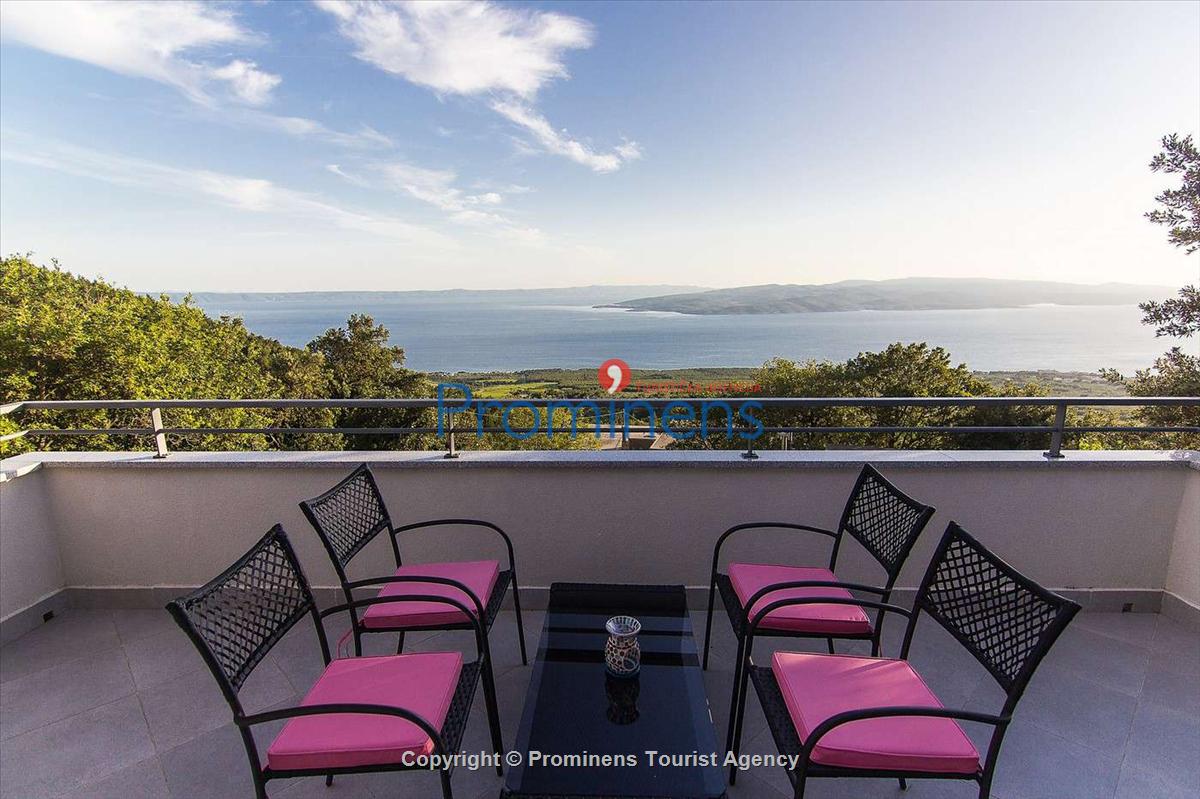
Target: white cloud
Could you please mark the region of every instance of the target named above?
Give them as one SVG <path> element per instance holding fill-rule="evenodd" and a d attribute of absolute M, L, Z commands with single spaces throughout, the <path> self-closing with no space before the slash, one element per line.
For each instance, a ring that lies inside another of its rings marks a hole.
<path fill-rule="evenodd" d="M 280 215 L 318 224 L 327 224 L 417 244 L 432 245 L 444 248 L 457 246 L 452 239 L 431 229 L 393 217 L 377 215 L 335 205 L 316 196 L 277 185 L 269 180 L 232 175 L 208 170 L 179 168 L 142 159 L 56 142 L 24 142 L 21 137 L 5 134 L 5 150 L 0 151 L 0 158 L 123 186 L 134 187 L 175 196 L 198 197 L 248 212 Z"/>
<path fill-rule="evenodd" d="M 390 148 L 395 144 L 389 137 L 368 125 L 362 124 L 357 131 L 341 131 L 332 129 L 317 121 L 309 118 L 274 114 L 257 109 L 227 109 L 222 111 L 219 119 L 243 125 L 281 132 L 299 138 L 310 138 L 353 149 Z"/>
<path fill-rule="evenodd" d="M 262 105 L 269 101 L 271 92 L 282 81 L 279 76 L 261 71 L 254 62 L 235 60 L 224 67 L 213 69 L 210 74 L 215 78 L 229 82 L 235 95 L 245 102 L 252 105 Z"/>
<path fill-rule="evenodd" d="M 383 70 L 440 93 L 469 95 L 498 90 L 531 99 L 548 80 L 568 76 L 562 58 L 567 50 L 589 47 L 592 41 L 592 27 L 584 20 L 553 12 L 513 10 L 487 2 L 456 2 L 354 3 L 337 0 L 318 0 L 318 5 L 338 18 L 340 31 L 356 45 L 359 58 Z"/>
<path fill-rule="evenodd" d="M 370 186 L 369 181 L 354 174 L 346 172 L 337 164 L 327 164 L 325 168 L 327 171 L 357 186 L 365 188 Z"/>
<path fill-rule="evenodd" d="M 616 147 L 613 153 L 598 153 L 580 141 L 571 138 L 563 132 L 555 130 L 546 118 L 532 108 L 518 102 L 496 100 L 491 105 L 493 110 L 523 128 L 535 138 L 545 150 L 568 158 L 597 172 L 613 172 L 627 162 L 641 157 L 641 151 L 636 142 L 626 141 Z"/>
<path fill-rule="evenodd" d="M 460 224 L 484 228 L 502 236 L 527 241 L 541 241 L 544 235 L 538 229 L 518 224 L 500 210 L 504 200 L 503 195 L 496 191 L 487 191 L 475 194 L 467 193 L 457 186 L 458 176 L 453 170 L 436 170 L 397 161 L 370 165 L 370 172 L 377 177 L 373 180 L 358 172 L 350 172 L 335 164 L 326 165 L 327 170 L 360 187 L 381 186 L 391 189 L 402 191 L 411 197 L 445 212 L 450 220 Z"/>
<path fill-rule="evenodd" d="M 442 94 L 491 96 L 493 109 L 529 133 L 545 151 L 567 157 L 598 172 L 611 172 L 642 155 L 635 142 L 626 141 L 609 153 L 596 152 L 587 145 L 555 130 L 531 105 L 539 90 L 551 80 L 569 77 L 564 61 L 567 51 L 590 47 L 594 32 L 588 21 L 555 12 L 510 9 L 485 0 L 474 2 L 351 2 L 347 0 L 317 0 L 317 4 L 336 18 L 339 31 L 356 46 L 356 57 L 389 73 Z"/>
<path fill-rule="evenodd" d="M 258 38 L 241 27 L 230 8 L 213 4 L 187 1 L 167 2 L 148 2 L 144 0 L 59 0 L 52 2 L 14 1 L 0 3 L 0 34 L 4 38 L 64 57 L 89 63 L 121 74 L 149 79 L 176 87 L 196 103 L 212 104 L 211 85 L 227 83 L 232 95 L 245 103 L 260 104 L 269 100 L 271 91 L 280 81 L 280 77 L 262 71 L 252 62 L 237 60 L 223 66 L 192 60 L 184 54 L 218 45 L 253 44 Z"/>

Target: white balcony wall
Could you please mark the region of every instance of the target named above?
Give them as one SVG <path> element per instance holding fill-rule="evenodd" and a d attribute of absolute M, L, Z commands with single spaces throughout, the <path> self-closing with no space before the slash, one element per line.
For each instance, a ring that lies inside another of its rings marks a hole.
<path fill-rule="evenodd" d="M 1194 607 L 1200 607 L 1200 470 L 1192 469 L 1188 474 L 1175 530 L 1166 583 L 1166 590 L 1172 598 L 1177 598 Z"/>
<path fill-rule="evenodd" d="M 1035 452 L 765 452 L 758 461 L 744 461 L 735 453 L 465 453 L 455 462 L 435 453 L 177 453 L 161 461 L 142 453 L 62 453 L 9 459 L 6 471 L 42 462 L 42 469 L 2 484 L 0 616 L 7 619 L 62 586 L 94 602 L 153 605 L 218 573 L 277 521 L 289 532 L 312 583 L 326 587 L 336 583 L 324 551 L 296 504 L 327 489 L 363 459 L 371 462 L 397 524 L 452 515 L 492 520 L 510 533 L 516 546 L 521 584 L 535 589 L 557 581 L 667 582 L 707 587 L 712 543 L 725 528 L 744 521 L 781 519 L 834 527 L 863 460 L 870 461 L 904 490 L 939 509 L 898 582 L 903 587 L 916 587 L 937 538 L 953 518 L 1023 571 L 1050 587 L 1066 589 L 1093 607 L 1133 602 L 1136 610 L 1157 610 L 1165 590 L 1192 606 L 1200 606 L 1200 476 L 1193 453 L 1071 453 L 1062 461 L 1048 462 Z M 828 559 L 828 538 L 793 534 L 749 534 L 730 543 L 728 555 L 761 561 L 821 564 Z M 483 532 L 442 527 L 404 538 L 403 552 L 412 562 L 503 554 Z M 875 583 L 881 572 L 853 541 L 846 540 L 838 571 L 844 579 Z M 354 562 L 353 577 L 387 573 L 392 555 L 383 539 L 373 542 Z"/>
<path fill-rule="evenodd" d="M 66 586 L 56 531 L 51 511 L 52 501 L 47 492 L 45 473 L 29 466 L 23 469 L 5 473 L 5 479 L 0 482 L 0 619 L 5 619 L 24 609 L 34 609 L 50 600 Z M 5 639 L 24 633 L 29 624 L 40 620 L 40 616 L 26 623 L 26 628 L 16 630 L 5 627 Z"/>

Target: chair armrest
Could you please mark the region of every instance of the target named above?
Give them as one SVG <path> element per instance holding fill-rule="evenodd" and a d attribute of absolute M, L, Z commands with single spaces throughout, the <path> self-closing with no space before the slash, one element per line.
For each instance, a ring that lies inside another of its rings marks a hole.
<path fill-rule="evenodd" d="M 299 717 L 346 713 L 397 717 L 415 724 L 434 742 L 436 752 L 445 753 L 445 746 L 439 733 L 428 721 L 418 714 L 403 708 L 385 705 L 358 703 L 327 703 L 292 707 L 273 710 L 234 719 L 237 726 L 245 728 L 272 721 Z"/>
<path fill-rule="evenodd" d="M 509 569 L 515 572 L 514 550 L 510 537 L 497 525 L 491 522 L 480 520 L 460 518 L 447 518 L 422 521 L 391 528 L 393 537 L 403 532 L 432 526 L 459 525 L 475 526 L 488 528 L 498 534 L 504 541 L 507 551 L 509 562 Z"/>
<path fill-rule="evenodd" d="M 868 585 L 835 581 L 807 580 L 803 581 L 789 581 L 771 584 L 764 587 L 751 596 L 742 609 L 744 622 L 748 622 L 748 615 L 755 604 L 766 595 L 782 590 L 801 588 L 834 587 L 865 592 L 885 596 L 889 593 L 886 589 Z"/>
<path fill-rule="evenodd" d="M 751 522 L 736 525 L 728 529 L 720 536 L 715 544 L 712 561 L 712 574 L 714 578 L 717 573 L 720 551 L 726 539 L 738 532 L 754 529 L 785 529 L 815 533 L 837 539 L 840 533 L 822 528 L 800 524 L 784 522 Z"/>
<path fill-rule="evenodd" d="M 338 612 L 346 612 L 351 615 L 352 626 L 357 624 L 356 609 L 379 604 L 395 604 L 403 602 L 420 602 L 439 603 L 451 606 L 463 612 L 473 628 L 476 636 L 477 652 L 481 662 L 490 658 L 490 649 L 483 625 L 482 613 L 474 615 L 466 605 L 450 597 L 414 594 L 410 595 L 386 597 L 374 597 L 333 605 L 318 612 L 318 618 L 323 619 Z M 417 578 L 410 580 L 395 578 L 394 581 L 433 582 L 434 578 Z M 453 584 L 455 581 L 445 581 Z"/>
<path fill-rule="evenodd" d="M 344 585 L 348 589 L 360 588 L 393 583 L 413 583 L 446 585 L 457 589 L 469 597 L 474 605 L 479 616 L 483 617 L 484 607 L 480 599 L 464 584 L 451 578 L 428 575 L 392 575 L 374 578 L 369 578 L 348 582 Z M 401 598 L 386 597 L 384 601 L 393 601 Z"/>
<path fill-rule="evenodd" d="M 747 664 L 751 656 L 754 636 L 761 622 L 772 612 L 782 607 L 813 604 L 830 604 L 851 605 L 876 609 L 882 612 L 894 612 L 911 619 L 912 611 L 897 605 L 865 599 L 836 597 L 793 597 L 773 601 L 755 615 L 749 622 L 749 627 L 746 634 L 745 659 Z"/>

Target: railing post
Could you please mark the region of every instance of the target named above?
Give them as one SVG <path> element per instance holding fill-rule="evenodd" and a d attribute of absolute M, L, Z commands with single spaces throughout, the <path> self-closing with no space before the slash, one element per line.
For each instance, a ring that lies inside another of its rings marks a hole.
<path fill-rule="evenodd" d="M 459 458 L 456 447 L 455 432 L 452 427 L 448 430 L 447 439 L 447 452 L 444 458 L 447 459 L 454 459 Z"/>
<path fill-rule="evenodd" d="M 155 439 L 156 453 L 155 458 L 167 458 L 168 452 L 167 441 L 162 420 L 161 410 L 158 408 L 151 409 L 151 416 L 153 432 Z"/>
<path fill-rule="evenodd" d="M 741 454 L 741 458 L 750 460 L 754 459 L 758 459 L 759 456 L 754 452 L 754 439 L 747 439 L 747 450 Z"/>
<path fill-rule="evenodd" d="M 1062 451 L 1062 446 L 1066 420 L 1067 404 L 1061 403 L 1056 406 L 1054 429 L 1051 435 L 1051 440 L 1049 450 L 1043 453 L 1044 457 L 1051 459 L 1059 459 L 1064 458 Z"/>

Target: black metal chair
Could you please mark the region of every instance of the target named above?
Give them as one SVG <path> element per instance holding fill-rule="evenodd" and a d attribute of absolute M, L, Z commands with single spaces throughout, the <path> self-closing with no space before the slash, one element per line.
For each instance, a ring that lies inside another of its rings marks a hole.
<path fill-rule="evenodd" d="M 718 590 L 738 643 L 730 713 L 732 719 L 750 614 L 768 603 L 768 595 L 775 594 L 774 599 L 789 597 L 826 597 L 836 600 L 853 598 L 852 590 L 876 595 L 886 603 L 908 555 L 936 509 L 907 496 L 868 464 L 862 468 L 844 509 L 836 531 L 790 522 L 756 522 L 740 524 L 725 531 L 717 540 L 713 554 L 703 660 L 703 668 L 708 667 L 715 598 Z M 882 629 L 882 617 L 873 622 L 862 607 L 832 601 L 796 604 L 774 614 L 763 624 L 759 636 L 825 638 L 829 652 L 834 653 L 834 639 L 872 641 L 872 654 L 878 654 Z M 744 530 L 777 528 L 816 533 L 834 539 L 828 568 L 742 563 L 730 563 L 726 574 L 718 570 L 722 545 L 734 534 Z M 844 534 L 852 535 L 884 569 L 887 576 L 882 587 L 839 581 L 834 572 Z M 732 729 L 726 739 L 728 749 Z"/>
<path fill-rule="evenodd" d="M 811 597 L 774 600 L 750 619 L 743 667 L 736 691 L 736 712 L 731 718 L 734 755 L 739 751 L 748 681 L 753 683 L 779 751 L 799 758 L 796 767 L 787 771 L 797 799 L 802 799 L 809 778 L 850 777 L 887 777 L 899 779 L 902 789 L 910 778 L 971 780 L 978 783 L 980 799 L 987 799 L 1002 742 L 1016 706 L 1036 668 L 1080 607 L 1075 603 L 1039 586 L 996 556 L 956 524 L 951 521 L 928 567 L 911 611 L 889 603 L 851 598 L 838 600 L 909 618 L 898 660 L 809 653 L 774 653 L 770 667 L 755 666 L 752 657 L 753 642 L 761 622 L 777 608 L 815 602 Z M 998 714 L 945 708 L 907 661 L 916 625 L 922 611 L 939 623 L 978 660 L 1004 690 L 1007 698 Z M 993 728 L 986 754 L 982 759 L 958 721 L 986 724 Z M 734 782 L 737 772 L 731 767 L 730 782 Z"/>
<path fill-rule="evenodd" d="M 338 576 L 346 603 L 353 603 L 355 591 L 381 586 L 377 599 L 361 613 L 349 613 L 356 656 L 362 654 L 362 636 L 367 633 L 398 633 L 397 654 L 403 651 L 406 631 L 431 630 L 473 630 L 477 619 L 484 630 L 483 689 L 489 708 L 496 707 L 496 689 L 488 636 L 511 583 L 522 665 L 527 659 L 512 540 L 499 526 L 487 521 L 457 518 L 429 520 L 395 527 L 371 470 L 364 463 L 323 495 L 299 503 L 302 510 L 323 543 Z M 484 527 L 501 536 L 508 554 L 508 570 L 500 571 L 498 561 L 427 563 L 405 566 L 400 555 L 399 535 L 415 529 L 453 525 Z M 389 576 L 350 580 L 345 572 L 348 564 L 373 538 L 386 531 L 395 562 L 395 571 Z M 456 599 L 466 610 L 455 610 L 410 600 L 413 592 Z"/>
<path fill-rule="evenodd" d="M 460 518 L 434 519 L 395 527 L 371 470 L 364 463 L 331 489 L 318 497 L 301 502 L 300 507 L 322 541 L 337 573 L 347 602 L 351 601 L 354 589 L 384 586 L 379 596 L 401 596 L 410 590 L 409 583 L 426 581 L 430 584 L 411 589 L 450 595 L 456 590 L 489 632 L 501 607 L 506 590 L 511 585 L 522 665 L 528 664 L 513 546 L 510 538 L 500 527 L 488 521 Z M 399 545 L 399 534 L 423 528 L 455 525 L 483 527 L 499 535 L 507 550 L 508 568 L 500 572 L 497 561 L 430 563 L 404 566 Z M 351 621 L 357 655 L 361 653 L 361 635 L 371 632 L 399 632 L 398 652 L 402 651 L 405 631 L 471 629 L 471 623 L 460 614 L 422 612 L 428 609 L 406 607 L 402 604 L 389 607 L 384 603 Z M 346 573 L 347 565 L 376 535 L 387 531 L 396 567 L 394 575 L 350 581 Z M 396 576 L 412 576 L 418 574 L 434 578 L 427 581 L 398 580 Z M 485 564 L 497 566 L 492 574 L 488 568 L 470 568 L 463 572 L 461 566 L 480 567 Z M 439 583 L 448 589 L 435 588 Z"/>
<path fill-rule="evenodd" d="M 322 619 L 336 612 L 355 613 L 357 608 L 381 601 L 373 598 L 319 610 L 284 530 L 278 524 L 230 567 L 204 586 L 167 604 L 166 608 L 195 645 L 227 700 L 245 747 L 258 799 L 267 799 L 266 784 L 273 779 L 324 775 L 329 785 L 337 774 L 431 769 L 428 757 L 445 757 L 438 766 L 444 799 L 452 799 L 450 780 L 455 762 L 448 757 L 459 750 L 477 684 L 486 664 L 486 636 L 479 621 L 474 622 L 478 660 L 465 663 L 459 653 L 429 653 L 331 660 Z M 249 675 L 281 638 L 306 615 L 313 619 L 326 668 L 299 706 L 252 714 L 245 713 L 238 694 Z M 252 728 L 281 719 L 289 720 L 268 748 L 263 765 Z M 489 703 L 488 712 L 498 773 L 502 772 L 500 727 L 494 704 Z M 400 600 L 444 603 L 466 613 L 467 607 L 453 598 L 417 595 Z"/>

